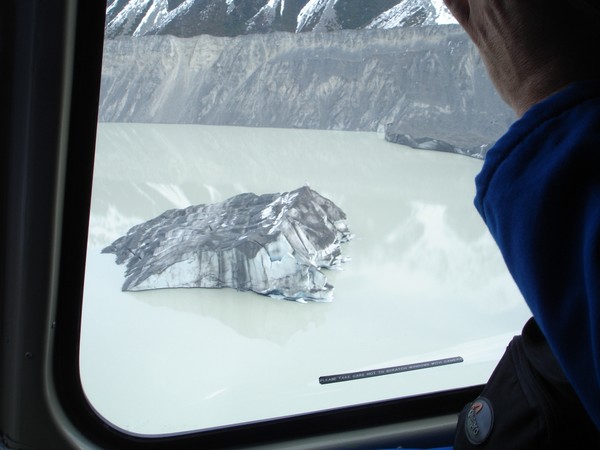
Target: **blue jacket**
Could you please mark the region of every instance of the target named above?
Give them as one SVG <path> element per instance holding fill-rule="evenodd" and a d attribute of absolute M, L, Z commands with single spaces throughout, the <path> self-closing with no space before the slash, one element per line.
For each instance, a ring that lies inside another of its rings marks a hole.
<path fill-rule="evenodd" d="M 564 371 L 595 424 L 600 430 L 600 79 L 573 84 L 533 107 L 513 125 L 488 153 L 482 170 L 476 179 L 477 194 L 475 204 L 499 246 L 508 267 Z"/>

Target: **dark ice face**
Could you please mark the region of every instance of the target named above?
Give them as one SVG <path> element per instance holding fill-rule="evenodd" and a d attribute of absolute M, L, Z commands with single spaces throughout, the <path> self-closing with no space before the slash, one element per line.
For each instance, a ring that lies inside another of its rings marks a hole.
<path fill-rule="evenodd" d="M 340 245 L 351 238 L 343 211 L 332 202 L 306 186 L 289 192 L 259 195 L 245 192 L 218 203 L 197 205 L 182 209 L 169 210 L 155 218 L 133 227 L 123 236 L 104 249 L 102 253 L 115 253 L 117 264 L 126 264 L 127 268 L 123 289 L 132 291 L 163 288 L 190 287 L 220 288 L 231 287 L 240 290 L 250 290 L 265 295 L 294 300 L 331 301 L 334 289 L 320 269 L 336 267 L 343 262 Z"/>

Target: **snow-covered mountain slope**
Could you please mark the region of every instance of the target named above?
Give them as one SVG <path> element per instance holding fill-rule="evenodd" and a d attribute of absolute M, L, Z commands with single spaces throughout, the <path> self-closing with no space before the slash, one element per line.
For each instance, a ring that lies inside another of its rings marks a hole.
<path fill-rule="evenodd" d="M 209 124 L 246 126 L 374 131 L 386 128 L 418 137 L 436 138 L 465 148 L 495 141 L 513 119 L 512 113 L 496 93 L 475 48 L 458 25 L 399 28 L 387 30 L 344 30 L 325 33 L 271 33 L 225 38 L 204 35 L 185 39 L 168 36 L 154 36 L 106 40 L 100 102 L 100 121 Z"/>
<path fill-rule="evenodd" d="M 386 29 L 398 27 L 413 26 L 422 26 L 450 24 L 457 22 L 444 5 L 442 0 L 412 0 L 410 1 L 404 1 L 374 18 L 365 28 L 382 28 Z"/>
<path fill-rule="evenodd" d="M 188 37 L 203 34 L 223 36 L 280 31 L 296 32 L 370 28 L 388 28 L 453 23 L 454 21 L 441 0 L 371 0 L 367 2 L 360 0 L 108 0 L 105 32 L 108 39 L 120 36 L 141 36 L 159 34 L 169 34 L 181 37 Z"/>

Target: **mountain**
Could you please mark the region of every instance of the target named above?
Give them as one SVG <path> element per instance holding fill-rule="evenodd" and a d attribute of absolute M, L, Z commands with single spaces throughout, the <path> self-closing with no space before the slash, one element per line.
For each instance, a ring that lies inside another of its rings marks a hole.
<path fill-rule="evenodd" d="M 493 88 L 476 48 L 458 25 L 437 26 L 334 31 L 326 33 L 270 33 L 231 37 L 197 36 L 189 39 L 166 36 L 124 37 L 105 41 L 99 120 L 106 122 L 134 122 L 177 123 L 366 131 L 387 131 L 400 143 L 406 133 L 426 146 L 434 139 L 465 149 L 485 145 L 496 140 L 515 118 Z"/>
<path fill-rule="evenodd" d="M 167 34 L 180 37 L 188 37 L 206 34 L 217 36 L 232 36 L 280 31 L 294 32 L 317 31 L 329 31 L 345 29 L 386 29 L 400 27 L 456 23 L 440 0 L 237 0 L 107 0 L 105 37 L 161 35 Z"/>

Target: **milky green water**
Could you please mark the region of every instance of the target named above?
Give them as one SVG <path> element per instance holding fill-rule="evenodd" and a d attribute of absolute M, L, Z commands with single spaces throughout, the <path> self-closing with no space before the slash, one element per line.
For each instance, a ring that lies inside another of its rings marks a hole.
<path fill-rule="evenodd" d="M 177 433 L 485 383 L 509 340 L 530 315 L 495 246 L 473 206 L 474 180 L 482 161 L 454 154 L 415 150 L 387 142 L 375 133 L 204 126 L 198 125 L 118 124 L 100 123 L 98 133 L 85 286 L 80 358 L 81 376 L 86 395 L 99 414 L 119 428 L 142 434 Z M 288 191 L 306 184 L 334 202 L 348 214 L 347 223 L 356 238 L 342 247 L 342 254 L 351 258 L 340 272 L 325 272 L 334 288 L 334 302 L 301 304 L 228 289 L 180 289 L 121 293 L 124 269 L 114 263 L 114 256 L 99 251 L 134 225 L 172 208 L 219 201 L 242 192 L 268 193 Z M 331 384 L 319 384 L 319 376 L 369 370 L 459 356 L 462 363 Z"/>

